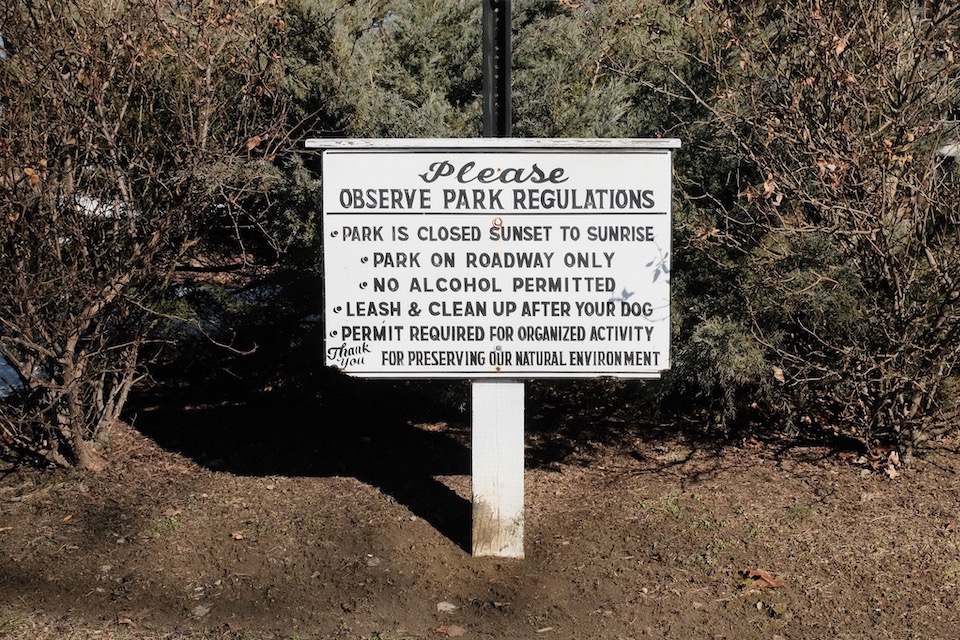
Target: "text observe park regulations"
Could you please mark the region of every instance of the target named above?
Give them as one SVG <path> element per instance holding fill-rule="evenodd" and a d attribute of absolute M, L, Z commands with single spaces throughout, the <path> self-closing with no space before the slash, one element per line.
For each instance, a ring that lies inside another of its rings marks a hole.
<path fill-rule="evenodd" d="M 323 152 L 323 203 L 325 283 L 326 363 L 350 374 L 368 377 L 586 377 L 590 376 L 655 377 L 670 366 L 671 158 L 670 149 L 386 149 L 329 149 Z"/>

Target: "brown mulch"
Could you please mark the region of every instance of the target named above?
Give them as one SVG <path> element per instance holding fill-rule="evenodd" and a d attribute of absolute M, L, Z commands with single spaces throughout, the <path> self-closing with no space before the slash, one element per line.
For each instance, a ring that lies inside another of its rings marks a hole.
<path fill-rule="evenodd" d="M 960 500 L 955 489 L 960 458 L 943 443 L 907 470 L 818 447 L 775 447 L 754 442 L 706 448 L 681 435 L 595 445 L 547 462 L 533 456 L 526 472 L 526 559 L 472 558 L 467 550 L 470 512 L 468 423 L 430 422 L 344 435 L 352 426 L 335 424 L 339 436 L 292 440 L 284 430 L 274 453 L 216 446 L 229 438 L 230 407 L 192 407 L 175 414 L 143 410 L 141 430 L 121 426 L 113 436 L 109 467 L 98 475 L 20 470 L 0 478 L 0 638 L 339 638 L 381 640 L 408 638 L 947 638 L 960 637 Z M 223 429 L 191 450 L 189 432 L 210 423 Z M 323 416 L 312 416 L 290 433 L 322 428 Z M 181 442 L 159 437 L 165 426 L 184 429 Z"/>

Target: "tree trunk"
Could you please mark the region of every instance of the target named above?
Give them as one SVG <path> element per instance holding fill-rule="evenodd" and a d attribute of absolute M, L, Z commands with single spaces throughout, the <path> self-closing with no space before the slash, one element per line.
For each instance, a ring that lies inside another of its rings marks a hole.
<path fill-rule="evenodd" d="M 76 465 L 78 468 L 94 472 L 99 472 L 103 470 L 107 463 L 106 459 L 99 454 L 94 447 L 92 442 L 84 439 L 77 434 L 73 441 L 73 447 L 76 460 Z"/>

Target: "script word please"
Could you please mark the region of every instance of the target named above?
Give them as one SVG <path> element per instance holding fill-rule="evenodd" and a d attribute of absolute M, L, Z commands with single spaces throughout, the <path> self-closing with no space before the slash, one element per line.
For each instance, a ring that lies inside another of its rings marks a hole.
<path fill-rule="evenodd" d="M 484 184 L 496 183 L 511 184 L 529 183 L 538 184 L 545 183 L 558 184 L 568 181 L 563 168 L 559 167 L 552 169 L 547 173 L 535 163 L 530 167 L 509 167 L 502 169 L 491 167 L 477 168 L 476 162 L 468 161 L 458 168 L 449 161 L 439 161 L 431 164 L 426 172 L 419 175 L 424 182 L 432 183 L 441 178 L 453 176 L 461 184 L 476 182 Z"/>

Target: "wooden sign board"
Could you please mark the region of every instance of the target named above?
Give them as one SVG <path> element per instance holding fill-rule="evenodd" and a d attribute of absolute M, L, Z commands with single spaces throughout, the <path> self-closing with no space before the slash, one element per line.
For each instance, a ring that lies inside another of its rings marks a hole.
<path fill-rule="evenodd" d="M 443 141 L 373 141 L 331 145 L 331 141 L 312 141 L 322 147 L 326 343 L 326 363 L 348 374 L 365 377 L 555 378 L 605 376 L 653 378 L 670 367 L 671 153 L 677 141 L 532 141 L 519 139 Z"/>

